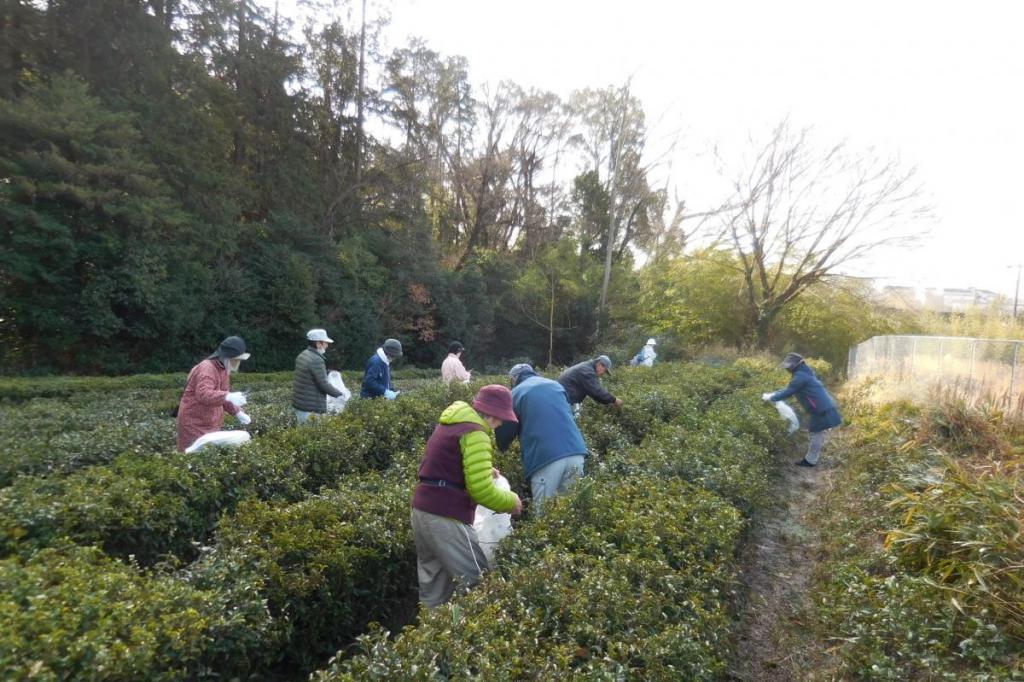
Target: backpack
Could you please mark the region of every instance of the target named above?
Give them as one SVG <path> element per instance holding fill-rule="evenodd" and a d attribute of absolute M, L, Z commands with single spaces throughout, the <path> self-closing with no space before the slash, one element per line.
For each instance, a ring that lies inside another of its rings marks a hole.
<path fill-rule="evenodd" d="M 643 360 L 643 348 L 629 361 L 630 366 L 637 366 L 641 364 Z"/>

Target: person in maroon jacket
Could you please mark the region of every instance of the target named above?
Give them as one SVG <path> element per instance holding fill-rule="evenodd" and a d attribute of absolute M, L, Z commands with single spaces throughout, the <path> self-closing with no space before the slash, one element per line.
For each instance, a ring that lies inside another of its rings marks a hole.
<path fill-rule="evenodd" d="M 481 388 L 471 404 L 458 400 L 444 410 L 433 433 L 427 442 L 424 456 L 418 472 L 419 482 L 412 501 L 411 521 L 416 549 L 420 601 L 429 608 L 440 606 L 451 598 L 457 582 L 467 588 L 478 583 L 488 562 L 480 546 L 473 524 L 477 504 L 482 505 L 496 512 L 509 512 L 516 516 L 522 513 L 522 503 L 515 493 L 499 489 L 493 480 L 498 474 L 492 463 L 494 436 L 492 430 L 506 421 L 518 421 L 512 406 L 512 395 L 508 387 L 489 385 Z"/>
<path fill-rule="evenodd" d="M 225 412 L 235 415 L 243 425 L 251 423 L 251 419 L 242 409 L 246 402 L 245 394 L 230 391 L 230 373 L 238 370 L 241 361 L 250 358 L 243 339 L 237 336 L 229 336 L 222 341 L 216 352 L 193 367 L 188 377 L 186 387 L 178 407 L 177 416 L 177 450 L 183 452 L 200 437 L 208 433 L 222 430 Z"/>

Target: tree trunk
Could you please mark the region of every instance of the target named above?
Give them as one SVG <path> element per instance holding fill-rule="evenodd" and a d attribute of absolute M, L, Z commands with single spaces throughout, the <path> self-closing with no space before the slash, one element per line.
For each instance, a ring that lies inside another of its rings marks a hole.
<path fill-rule="evenodd" d="M 360 53 L 358 70 L 357 117 L 357 134 L 355 168 L 355 184 L 360 186 L 362 175 L 362 159 L 364 131 L 364 92 L 365 70 L 365 48 L 366 26 L 366 0 L 362 0 L 360 44 Z"/>
<path fill-rule="evenodd" d="M 763 309 L 759 311 L 754 323 L 754 339 L 755 347 L 760 350 L 768 350 L 769 348 L 771 327 L 777 312 L 776 310 L 770 309 Z"/>
<path fill-rule="evenodd" d="M 549 343 L 548 366 L 549 368 L 553 361 L 553 345 L 554 329 L 555 295 L 555 281 L 554 277 L 551 281 L 551 296 L 549 310 Z"/>
<path fill-rule="evenodd" d="M 605 250 L 605 259 L 601 293 L 595 331 L 595 342 L 599 342 L 601 338 L 603 317 L 605 318 L 612 260 L 612 252 L 616 227 L 616 203 L 615 198 L 618 161 L 617 156 L 618 152 L 617 143 L 613 138 L 609 156 L 609 211 Z"/>

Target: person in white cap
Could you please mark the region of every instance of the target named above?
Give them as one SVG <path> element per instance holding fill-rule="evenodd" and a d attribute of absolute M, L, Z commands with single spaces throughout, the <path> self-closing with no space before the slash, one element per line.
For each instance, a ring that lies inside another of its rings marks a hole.
<path fill-rule="evenodd" d="M 304 424 L 314 415 L 324 415 L 327 411 L 327 396 L 338 397 L 342 395 L 342 391 L 332 386 L 328 380 L 324 353 L 333 340 L 329 338 L 324 329 L 311 329 L 307 334 L 308 347 L 297 356 L 295 364 L 292 404 L 299 424 Z"/>
<path fill-rule="evenodd" d="M 644 347 L 631 359 L 630 364 L 633 366 L 641 366 L 652 367 L 655 359 L 657 355 L 653 347 L 657 344 L 656 339 L 652 337 L 648 339 Z"/>

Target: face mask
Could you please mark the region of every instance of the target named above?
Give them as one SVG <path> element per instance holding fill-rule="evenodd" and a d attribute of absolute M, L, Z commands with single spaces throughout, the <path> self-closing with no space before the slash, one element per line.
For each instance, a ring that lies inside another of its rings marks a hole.
<path fill-rule="evenodd" d="M 225 367 L 229 373 L 237 372 L 240 366 L 240 360 L 236 359 L 225 359 L 224 362 Z"/>

